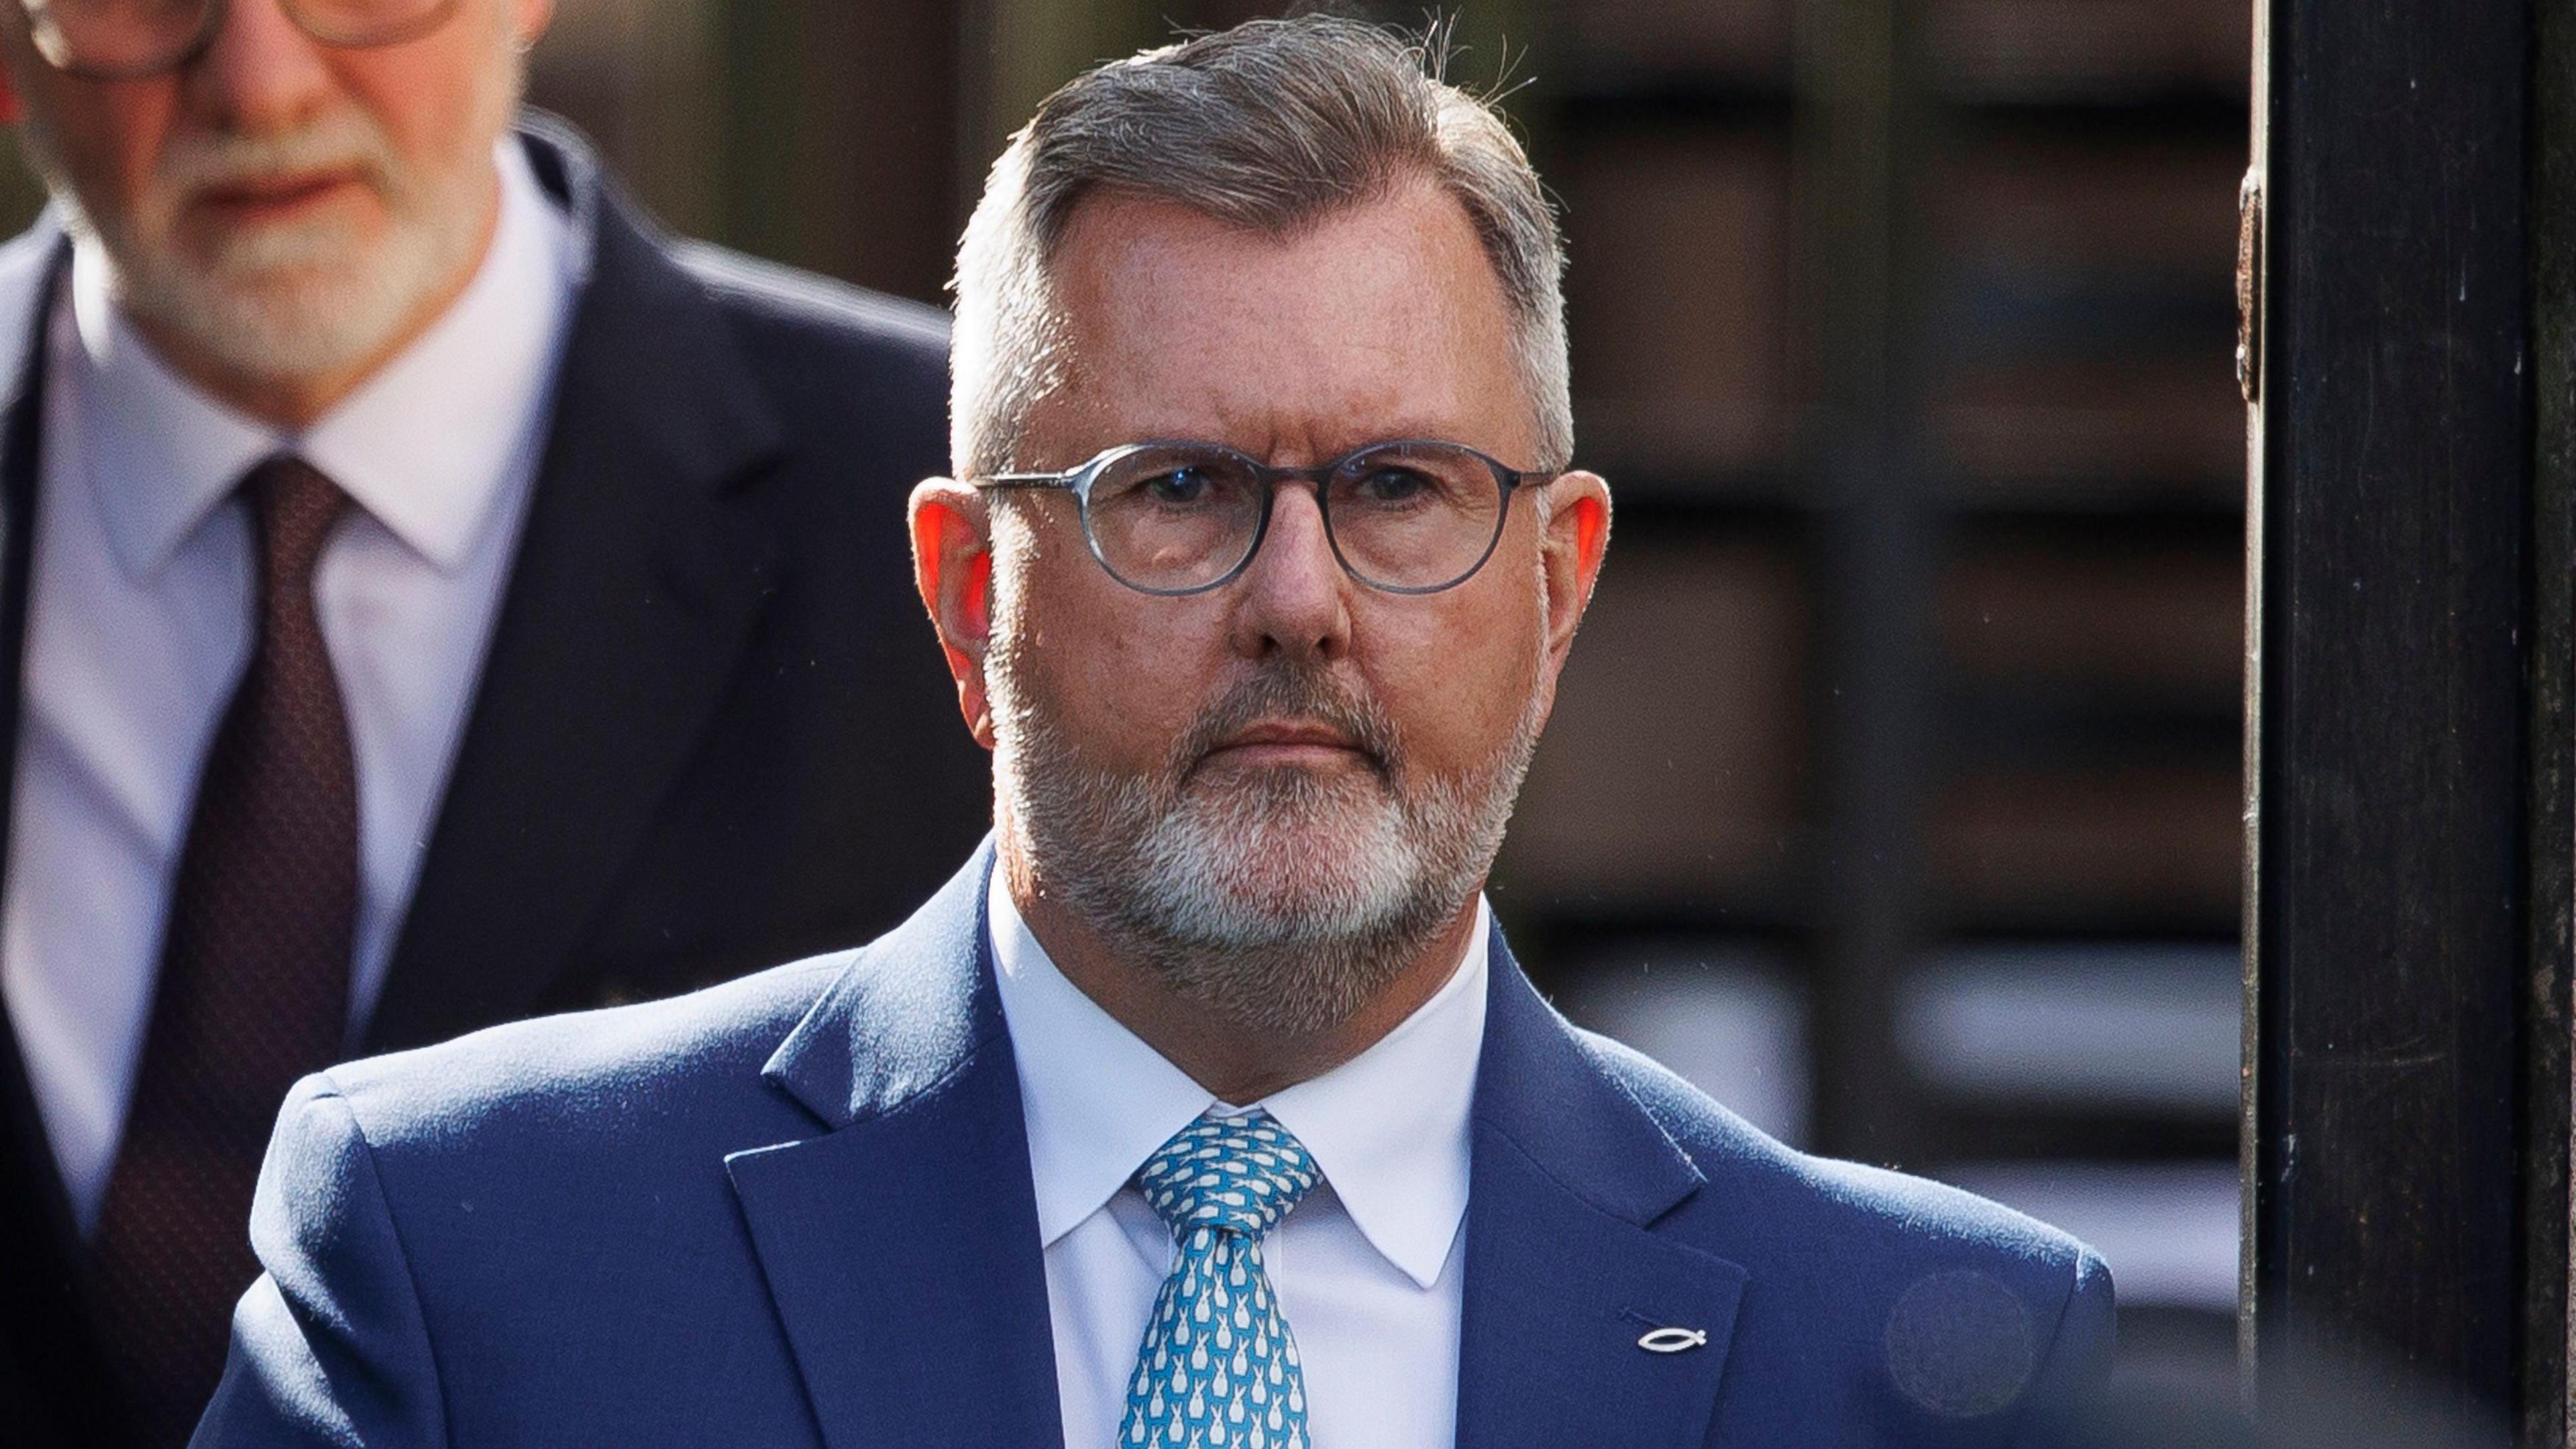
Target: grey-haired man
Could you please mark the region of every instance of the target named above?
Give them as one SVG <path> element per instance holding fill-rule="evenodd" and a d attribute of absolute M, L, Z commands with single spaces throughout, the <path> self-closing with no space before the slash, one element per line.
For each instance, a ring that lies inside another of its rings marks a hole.
<path fill-rule="evenodd" d="M 1554 225 L 1539 185 L 1501 121 L 1378 30 L 1315 19 L 1255 24 L 1098 69 L 1050 99 L 1001 160 L 962 249 L 953 471 L 913 493 L 914 569 L 973 735 L 996 753 L 995 837 L 903 928 L 878 942 L 674 1003 L 532 1024 L 308 1080 L 283 1117 L 255 1225 L 271 1275 L 244 1303 L 235 1361 L 199 1443 L 1252 1446 L 2014 1445 L 2047 1442 L 2105 1366 L 2112 1290 L 2100 1260 L 2042 1225 L 1930 1183 L 1790 1152 L 1634 1054 L 1567 1026 L 1521 975 L 1480 894 L 1609 539 L 1608 485 L 1572 464 Z"/>

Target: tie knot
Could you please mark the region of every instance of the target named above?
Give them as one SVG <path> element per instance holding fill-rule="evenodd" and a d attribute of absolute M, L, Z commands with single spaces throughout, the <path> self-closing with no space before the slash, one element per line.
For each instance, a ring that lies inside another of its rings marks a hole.
<path fill-rule="evenodd" d="M 307 584 L 333 526 L 350 501 L 345 493 L 319 470 L 295 455 L 280 454 L 258 465 L 246 476 L 242 488 L 251 503 L 257 527 L 266 578 L 274 584 Z"/>
<path fill-rule="evenodd" d="M 1204 1115 L 1175 1135 L 1146 1162 L 1137 1175 L 1138 1187 L 1149 1204 L 1180 1238 L 1204 1225 L 1258 1239 L 1286 1215 L 1319 1179 L 1314 1162 L 1300 1143 L 1265 1112 L 1257 1109 L 1240 1115 Z"/>

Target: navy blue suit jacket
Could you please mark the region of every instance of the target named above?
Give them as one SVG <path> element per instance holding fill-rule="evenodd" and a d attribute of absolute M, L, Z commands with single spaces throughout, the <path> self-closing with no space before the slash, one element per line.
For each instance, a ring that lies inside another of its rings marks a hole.
<path fill-rule="evenodd" d="M 259 1191 L 252 1234 L 269 1273 L 243 1302 L 227 1375 L 195 1443 L 202 1449 L 276 1445 L 1037 1446 L 1060 1442 L 1047 1296 L 1017 1081 L 984 929 L 990 846 L 904 926 L 865 949 L 801 962 L 674 1001 L 526 1022 L 309 1078 L 286 1104 Z M 1458 1417 L 1460 1446 L 1956 1446 L 2031 1444 L 2102 1375 L 2111 1343 L 2112 1289 L 2101 1261 L 2056 1231 L 1953 1189 L 1786 1150 L 1640 1056 L 1569 1026 L 1534 992 L 1498 938 L 1473 1119 Z M 1638 1346 L 1656 1328 L 1704 1330 L 1706 1344 L 1667 1355 Z"/>

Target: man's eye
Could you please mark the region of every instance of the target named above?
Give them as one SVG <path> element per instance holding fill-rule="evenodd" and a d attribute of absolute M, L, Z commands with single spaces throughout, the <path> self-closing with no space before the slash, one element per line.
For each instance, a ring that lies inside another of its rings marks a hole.
<path fill-rule="evenodd" d="M 1379 467 L 1360 477 L 1356 490 L 1361 501 L 1373 504 L 1407 503 L 1421 500 L 1438 491 L 1437 481 L 1418 470 L 1396 467 Z"/>
<path fill-rule="evenodd" d="M 1205 471 L 1196 467 L 1183 467 L 1162 472 L 1146 479 L 1141 486 L 1141 491 L 1154 502 L 1172 505 L 1185 505 L 1202 501 L 1213 486 Z"/>

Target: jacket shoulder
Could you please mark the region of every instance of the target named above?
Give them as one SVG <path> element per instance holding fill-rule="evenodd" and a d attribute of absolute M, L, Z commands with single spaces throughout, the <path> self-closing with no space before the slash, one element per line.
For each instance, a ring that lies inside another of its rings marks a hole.
<path fill-rule="evenodd" d="M 1828 1399 L 1903 1443 L 1978 1443 L 2056 1444 L 2097 1399 L 2115 1341 L 2113 1285 L 2103 1260 L 2068 1235 L 1976 1195 L 1899 1172 L 1808 1155 L 1776 1142 L 1636 1051 L 1585 1033 L 1581 1044 L 1703 1174 L 1706 1184 L 1653 1228 L 1736 1264 L 1749 1274 L 1729 1373 L 1772 1390 L 1738 1395 L 1750 1442 L 1788 1442 L 1788 1422 L 1756 1424 L 1767 1408 L 1805 1418 Z M 1819 1379 L 1820 1363 L 1842 1365 Z"/>
<path fill-rule="evenodd" d="M 884 295 L 697 241 L 668 243 L 668 254 L 724 320 L 744 362 L 792 435 L 812 446 L 812 456 L 826 464 L 820 475 L 836 496 L 844 494 L 854 469 L 898 482 L 904 489 L 947 464 L 948 316 L 936 308 Z M 899 525 L 884 536 L 901 540 Z"/>
<path fill-rule="evenodd" d="M 787 1105 L 759 1077 L 762 1065 L 824 991 L 848 968 L 856 953 L 845 951 L 803 960 L 673 998 L 523 1020 L 485 1029 L 437 1045 L 347 1063 L 322 1074 L 313 1085 L 343 1101 L 371 1148 L 383 1153 L 446 1145 L 482 1151 L 627 1141 L 640 1146 L 692 1117 L 713 1124 Z"/>
<path fill-rule="evenodd" d="M 937 307 L 884 294 L 697 240 L 670 242 L 671 255 L 721 307 L 750 324 L 936 359 L 944 370 L 951 328 L 948 314 Z"/>
<path fill-rule="evenodd" d="M 1772 1138 L 1643 1054 L 1595 1033 L 1576 1032 L 1587 1053 L 1642 1107 L 1715 1187 L 1731 1215 L 1743 1217 L 1749 1204 L 1760 1207 L 1752 1218 L 1784 1238 L 1809 1238 L 1803 1246 L 1873 1256 L 1892 1269 L 1909 1259 L 1953 1261 L 1966 1266 L 2066 1281 L 2090 1254 L 2078 1240 L 2044 1223 L 1972 1193 L 1905 1173 L 1801 1152 Z"/>

